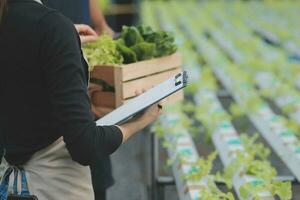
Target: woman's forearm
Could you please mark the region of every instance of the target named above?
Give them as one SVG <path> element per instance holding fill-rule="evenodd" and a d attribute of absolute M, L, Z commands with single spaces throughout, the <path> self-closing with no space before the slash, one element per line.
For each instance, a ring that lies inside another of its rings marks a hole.
<path fill-rule="evenodd" d="M 160 114 L 161 113 L 161 109 L 162 107 L 157 104 L 150 106 L 140 117 L 139 117 L 129 122 L 119 126 L 117 126 L 121 131 L 123 135 L 123 143 L 129 139 L 132 136 L 139 131 L 143 129 L 148 125 L 155 121 Z"/>
<path fill-rule="evenodd" d="M 107 24 L 103 14 L 101 10 L 98 6 L 98 4 L 96 0 L 90 0 L 90 12 L 92 20 L 93 26 L 94 24 L 94 28 L 98 34 L 99 34 L 103 33 L 108 25 Z"/>
<path fill-rule="evenodd" d="M 145 128 L 150 122 L 149 120 L 149 122 L 146 120 L 135 120 L 131 121 L 122 125 L 119 125 L 118 127 L 121 131 L 123 135 L 123 143 L 125 142 L 132 136 L 139 131 Z"/>

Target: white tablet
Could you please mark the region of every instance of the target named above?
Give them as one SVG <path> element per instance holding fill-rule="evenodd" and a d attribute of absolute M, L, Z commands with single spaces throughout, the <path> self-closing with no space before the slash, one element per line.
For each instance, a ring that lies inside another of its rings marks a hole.
<path fill-rule="evenodd" d="M 156 103 L 178 91 L 186 87 L 187 83 L 187 73 L 184 71 L 169 79 L 149 90 L 141 95 L 134 98 L 127 103 L 121 106 L 115 110 L 96 121 L 97 126 L 111 125 L 115 125 L 120 124 L 125 122 L 132 117 L 140 112 L 141 112 L 150 106 Z"/>

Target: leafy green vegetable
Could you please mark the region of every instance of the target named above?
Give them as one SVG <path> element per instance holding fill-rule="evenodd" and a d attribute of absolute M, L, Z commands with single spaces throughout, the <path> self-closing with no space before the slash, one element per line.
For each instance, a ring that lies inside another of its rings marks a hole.
<path fill-rule="evenodd" d="M 263 160 L 268 159 L 269 156 L 271 152 L 270 149 L 265 147 L 263 143 L 258 143 L 257 141 L 259 137 L 259 134 L 257 133 L 256 132 L 253 136 L 249 137 L 249 136 L 245 134 L 241 134 L 241 136 L 240 137 L 244 147 L 245 147 L 246 152 L 254 157 L 257 157 Z"/>
<path fill-rule="evenodd" d="M 83 46 L 83 50 L 84 56 L 89 64 L 89 68 L 90 72 L 96 65 L 107 65 L 122 64 L 123 60 L 122 56 L 117 49 L 117 45 L 115 41 L 111 37 L 107 35 L 102 35 L 104 36 L 99 37 L 98 41 L 94 43 L 90 43 Z"/>
<path fill-rule="evenodd" d="M 193 169 L 195 170 L 193 170 L 185 177 L 186 179 L 195 181 L 200 180 L 205 176 L 210 173 L 213 166 L 213 162 L 216 158 L 217 154 L 217 152 L 212 152 L 214 153 L 209 154 L 207 158 L 208 159 L 201 158 L 194 164 Z"/>
<path fill-rule="evenodd" d="M 171 33 L 163 31 L 154 32 L 150 27 L 139 26 L 138 28 L 143 36 L 145 41 L 148 42 L 156 44 L 155 58 L 156 57 L 160 57 L 172 54 L 177 51 L 177 47 L 174 42 L 175 42 L 175 38 L 174 37 Z"/>
<path fill-rule="evenodd" d="M 137 27 L 140 33 L 143 37 L 146 41 L 147 40 L 147 36 L 148 36 L 154 33 L 153 29 L 149 26 L 139 26 Z"/>
<path fill-rule="evenodd" d="M 142 42 L 137 44 L 130 48 L 135 52 L 135 53 L 137 57 L 138 61 L 147 60 L 153 58 L 155 50 L 155 44 L 146 42 Z"/>
<path fill-rule="evenodd" d="M 232 116 L 237 118 L 241 117 L 245 115 L 245 111 L 244 111 L 243 107 L 242 107 L 239 105 L 235 103 L 232 103 L 229 108 L 230 112 L 232 115 Z"/>
<path fill-rule="evenodd" d="M 132 26 L 131 27 L 125 26 L 124 25 L 121 33 L 121 37 L 124 41 L 127 47 L 131 47 L 139 43 L 144 41 L 144 40 L 139 31 L 136 27 Z"/>
<path fill-rule="evenodd" d="M 218 189 L 216 185 L 214 183 L 212 179 L 209 179 L 208 181 L 208 185 L 210 189 L 211 190 L 207 190 L 201 191 L 200 198 L 200 200 L 233 200 L 235 199 L 232 193 L 230 192 L 224 193 Z"/>
<path fill-rule="evenodd" d="M 120 39 L 117 42 L 117 49 L 123 57 L 123 63 L 126 64 L 137 62 L 137 56 L 135 52 L 124 44 L 124 40 Z"/>
<path fill-rule="evenodd" d="M 165 31 L 161 31 L 155 32 L 151 27 L 147 26 L 143 26 L 133 27 L 124 26 L 121 33 L 120 37 L 117 43 L 117 48 L 121 55 L 123 56 L 125 64 L 133 63 L 139 61 L 171 55 L 177 51 L 177 47 L 174 42 L 175 40 L 173 35 Z"/>

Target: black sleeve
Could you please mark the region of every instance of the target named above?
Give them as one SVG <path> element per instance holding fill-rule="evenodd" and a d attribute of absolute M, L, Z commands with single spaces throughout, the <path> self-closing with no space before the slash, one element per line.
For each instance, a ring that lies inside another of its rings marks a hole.
<path fill-rule="evenodd" d="M 55 124 L 58 128 L 58 130 L 63 137 L 70 154 L 73 160 L 78 162 L 83 165 L 90 165 L 96 160 L 113 153 L 122 143 L 122 132 L 115 126 L 107 126 L 97 127 L 93 119 L 90 103 L 87 93 L 86 77 L 83 64 L 83 57 L 81 51 L 79 38 L 73 24 L 67 19 L 57 12 L 54 11 L 44 16 L 40 22 L 38 32 L 41 37 L 39 56 L 48 96 L 54 118 Z"/>

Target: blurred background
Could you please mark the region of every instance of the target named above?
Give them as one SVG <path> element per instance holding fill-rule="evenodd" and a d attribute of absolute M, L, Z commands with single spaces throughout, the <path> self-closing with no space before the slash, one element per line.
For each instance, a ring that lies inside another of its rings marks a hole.
<path fill-rule="evenodd" d="M 264 121 L 260 118 L 254 119 L 253 115 L 256 111 L 253 105 L 262 102 L 286 128 L 292 132 L 291 141 L 284 143 L 286 149 L 293 145 L 290 156 L 294 159 L 299 159 L 300 105 L 300 27 L 300 1 L 284 0 L 252 0 L 245 1 L 229 0 L 204 0 L 200 1 L 188 0 L 167 0 L 163 1 L 137 0 L 98 0 L 110 27 L 117 32 L 121 31 L 123 25 L 149 25 L 157 29 L 163 29 L 173 33 L 180 52 L 182 53 L 187 70 L 195 84 L 201 85 L 196 68 L 211 69 L 213 76 L 203 80 L 212 79 L 216 82 L 217 87 L 214 91 L 218 100 L 229 115 L 234 126 L 238 133 L 244 133 L 250 136 L 258 133 L 258 141 L 271 150 L 270 156 L 268 159 L 277 172 L 277 179 L 292 182 L 293 199 L 300 199 L 299 180 L 300 161 L 292 164 L 288 160 L 289 154 L 282 152 L 270 140 L 277 131 L 273 122 Z M 166 163 L 169 159 L 168 153 L 163 147 L 164 139 L 157 141 L 158 149 L 154 150 L 150 128 L 131 140 L 112 156 L 113 160 L 113 167 L 116 183 L 113 187 L 109 189 L 108 200 L 123 199 L 133 200 L 160 199 L 173 200 L 190 198 L 180 196 L 180 187 L 174 179 L 174 168 Z M 198 135 L 193 140 L 200 156 L 206 156 L 216 150 L 220 151 L 213 142 L 206 142 L 203 135 L 198 137 L 203 127 L 200 122 L 193 125 Z M 246 103 L 236 102 L 248 88 L 252 96 L 252 88 L 256 96 Z M 213 172 L 219 171 L 224 168 L 224 163 L 218 156 L 213 166 Z M 216 68 L 222 69 L 226 77 L 235 84 L 230 90 Z M 197 105 L 195 90 L 191 89 L 186 95 L 187 99 Z M 222 184 L 218 187 L 224 191 L 228 191 Z M 239 198 L 235 191 L 231 190 L 237 200 Z M 229 70 L 226 65 L 233 66 Z M 261 121 L 263 125 L 257 122 Z"/>

